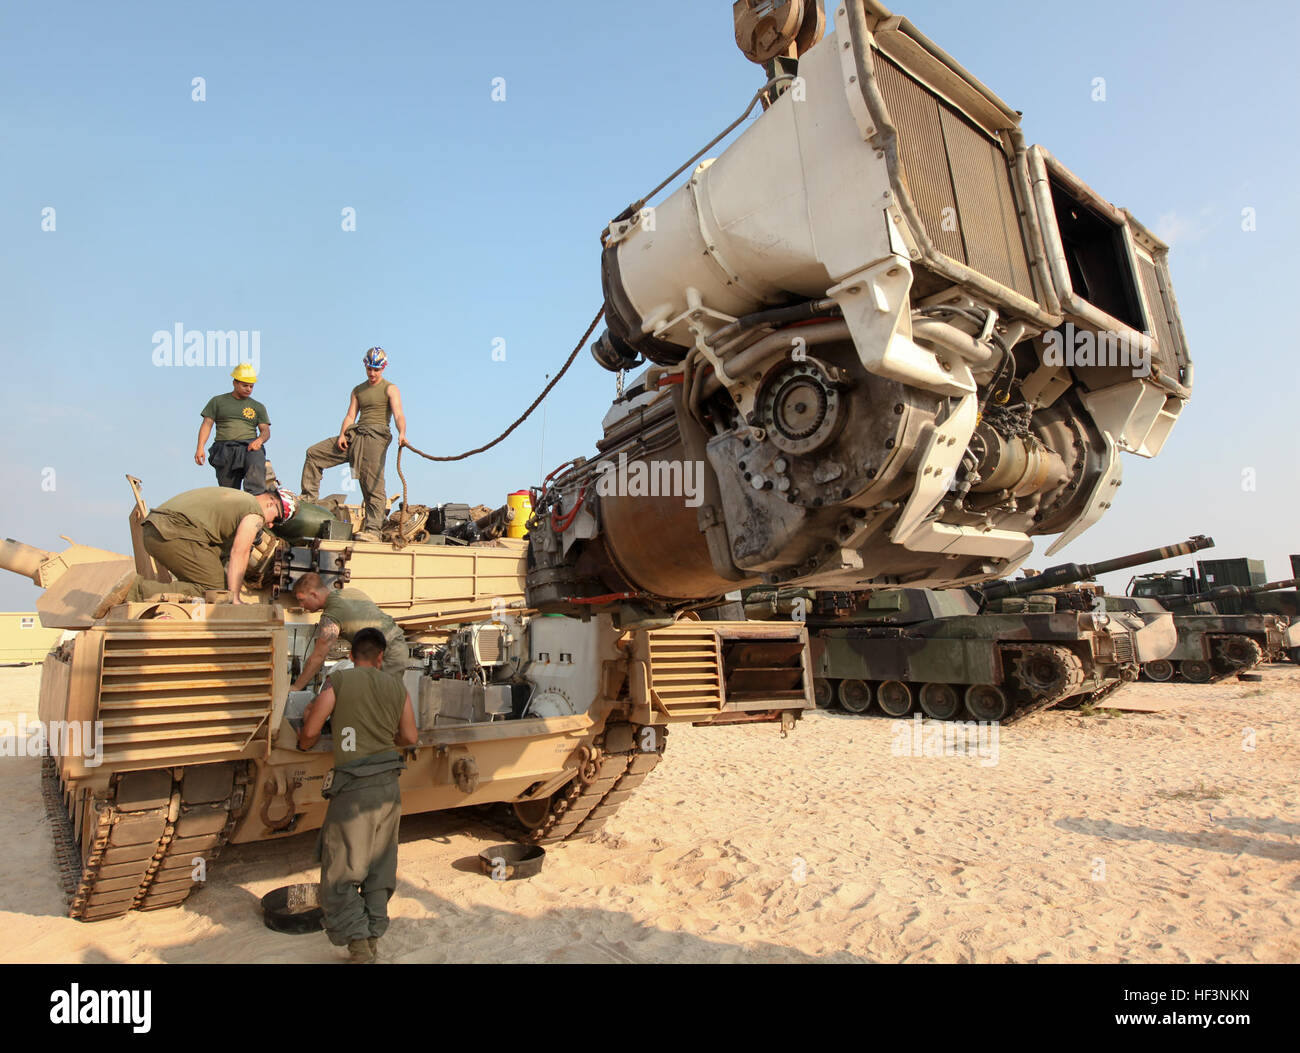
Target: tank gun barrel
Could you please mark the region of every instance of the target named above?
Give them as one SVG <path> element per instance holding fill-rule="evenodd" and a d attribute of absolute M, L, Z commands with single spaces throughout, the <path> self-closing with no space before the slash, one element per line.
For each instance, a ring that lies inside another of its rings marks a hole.
<path fill-rule="evenodd" d="M 1124 556 L 1089 564 L 1069 563 L 1050 568 L 1040 574 L 1014 581 L 994 582 L 979 589 L 987 601 L 1020 595 L 1086 580 L 1102 574 L 1190 554 L 1214 546 L 1214 540 L 1204 535 L 1197 535 L 1180 544 L 1150 549 Z"/>
<path fill-rule="evenodd" d="M 8 570 L 27 578 L 36 584 L 41 585 L 39 570 L 42 564 L 51 558 L 56 554 L 7 538 L 0 542 L 0 570 Z"/>
<path fill-rule="evenodd" d="M 1300 588 L 1300 577 L 1249 586 L 1228 585 L 1196 594 L 1163 596 L 1159 598 L 1166 606 L 1190 604 L 1234 597 L 1243 597 L 1293 588 Z"/>

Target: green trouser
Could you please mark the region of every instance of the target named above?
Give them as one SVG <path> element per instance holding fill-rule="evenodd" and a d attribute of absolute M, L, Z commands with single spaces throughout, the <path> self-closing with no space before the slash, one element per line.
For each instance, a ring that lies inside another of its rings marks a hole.
<path fill-rule="evenodd" d="M 382 937 L 389 925 L 387 906 L 396 886 L 399 822 L 401 810 L 398 769 L 348 780 L 348 784 L 330 800 L 318 843 L 321 871 L 318 897 L 328 938 L 334 945 L 345 946 L 353 940 Z M 336 769 L 336 780 L 343 776 Z"/>
<path fill-rule="evenodd" d="M 209 589 L 221 590 L 227 587 L 225 568 L 222 563 L 219 550 L 202 542 L 182 538 L 164 539 L 152 524 L 146 521 L 141 525 L 144 548 L 161 565 L 173 574 L 175 581 L 164 583 L 141 578 L 135 582 L 127 599 L 136 601 L 148 600 L 165 593 L 201 596 Z"/>
<path fill-rule="evenodd" d="M 337 437 L 325 439 L 310 447 L 306 452 L 300 484 L 301 498 L 310 501 L 316 501 L 322 470 L 347 462 L 353 476 L 360 485 L 365 500 L 365 517 L 362 530 L 377 531 L 383 526 L 387 512 L 387 499 L 384 476 L 386 455 L 391 439 L 391 433 L 371 434 L 349 429 L 346 435 L 349 444 L 346 452 L 338 448 Z"/>

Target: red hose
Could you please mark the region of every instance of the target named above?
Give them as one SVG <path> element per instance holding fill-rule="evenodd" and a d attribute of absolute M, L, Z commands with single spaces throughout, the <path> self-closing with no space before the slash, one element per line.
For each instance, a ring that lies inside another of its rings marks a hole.
<path fill-rule="evenodd" d="M 552 528 L 558 534 L 567 529 L 572 523 L 583 504 L 589 483 L 589 481 L 582 486 L 573 509 L 560 518 L 553 511 L 551 521 Z"/>

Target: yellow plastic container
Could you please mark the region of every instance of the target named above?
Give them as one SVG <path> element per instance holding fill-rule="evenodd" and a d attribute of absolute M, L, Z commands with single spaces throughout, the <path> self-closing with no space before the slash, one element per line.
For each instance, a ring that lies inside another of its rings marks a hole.
<path fill-rule="evenodd" d="M 507 502 L 511 515 L 507 528 L 507 536 L 511 538 L 524 538 L 527 534 L 526 524 L 531 515 L 532 509 L 530 493 L 526 490 L 521 490 L 508 495 Z"/>

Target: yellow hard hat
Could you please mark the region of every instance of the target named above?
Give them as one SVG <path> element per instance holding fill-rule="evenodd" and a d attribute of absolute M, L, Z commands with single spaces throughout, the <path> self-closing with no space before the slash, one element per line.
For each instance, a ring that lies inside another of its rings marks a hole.
<path fill-rule="evenodd" d="M 236 380 L 244 383 L 255 384 L 257 380 L 257 375 L 253 367 L 250 363 L 239 363 L 231 373 L 231 377 Z"/>

